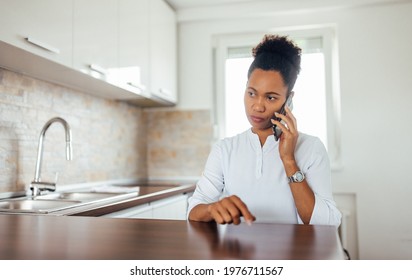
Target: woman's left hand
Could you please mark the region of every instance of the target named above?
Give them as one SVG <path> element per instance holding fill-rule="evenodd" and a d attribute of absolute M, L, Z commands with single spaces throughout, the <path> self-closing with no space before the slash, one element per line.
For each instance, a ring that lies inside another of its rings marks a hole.
<path fill-rule="evenodd" d="M 279 121 L 273 120 L 272 118 L 272 123 L 277 125 L 282 131 L 279 144 L 279 150 L 280 156 L 283 162 L 288 161 L 294 161 L 295 159 L 294 154 L 298 136 L 297 124 L 296 119 L 288 107 L 286 107 L 286 115 L 280 114 L 276 112 L 275 116 L 282 119 L 285 125 Z"/>

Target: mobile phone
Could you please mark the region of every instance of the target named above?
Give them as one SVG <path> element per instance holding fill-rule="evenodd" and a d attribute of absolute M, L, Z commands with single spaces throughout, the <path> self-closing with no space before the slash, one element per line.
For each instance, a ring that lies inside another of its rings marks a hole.
<path fill-rule="evenodd" d="M 291 92 L 288 97 L 284 104 L 282 106 L 278 113 L 281 114 L 285 115 L 286 113 L 285 106 L 288 106 L 290 109 L 291 111 L 293 108 L 293 104 L 292 100 L 293 96 L 293 92 Z M 282 131 L 275 123 L 272 128 L 275 139 L 277 141 L 279 140 L 282 133 Z M 273 119 L 278 121 L 282 121 L 281 118 L 280 118 L 273 116 Z"/>

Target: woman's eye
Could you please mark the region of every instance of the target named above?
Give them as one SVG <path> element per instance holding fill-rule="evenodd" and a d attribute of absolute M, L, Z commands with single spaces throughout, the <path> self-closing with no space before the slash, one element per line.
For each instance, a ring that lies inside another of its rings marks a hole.
<path fill-rule="evenodd" d="M 255 94 L 254 92 L 248 92 L 248 95 L 252 97 L 256 95 Z"/>
<path fill-rule="evenodd" d="M 274 96 L 269 96 L 267 97 L 269 101 L 273 101 L 278 99 Z"/>

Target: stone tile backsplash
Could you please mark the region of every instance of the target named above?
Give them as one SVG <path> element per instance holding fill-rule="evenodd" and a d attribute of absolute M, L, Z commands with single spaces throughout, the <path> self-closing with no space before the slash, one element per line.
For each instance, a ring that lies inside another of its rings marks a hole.
<path fill-rule="evenodd" d="M 42 172 L 42 181 L 54 181 L 58 172 L 58 183 L 62 185 L 122 179 L 134 179 L 152 177 L 195 177 L 201 174 L 211 146 L 212 130 L 209 110 L 182 111 L 174 109 L 143 109 L 126 103 L 102 99 L 71 89 L 32 78 L 24 75 L 0 68 L 0 192 L 14 192 L 24 190 L 34 177 L 38 140 L 43 125 L 53 117 L 59 116 L 65 119 L 71 127 L 73 138 L 73 161 L 65 161 L 65 137 L 63 127 L 58 123 L 52 124 L 46 134 L 44 145 Z"/>
<path fill-rule="evenodd" d="M 147 151 L 148 167 L 150 177 L 173 177 L 177 175 L 184 177 L 200 177 L 210 151 L 213 137 L 211 119 L 209 110 L 183 111 L 159 111 L 149 111 L 147 115 L 148 135 Z"/>

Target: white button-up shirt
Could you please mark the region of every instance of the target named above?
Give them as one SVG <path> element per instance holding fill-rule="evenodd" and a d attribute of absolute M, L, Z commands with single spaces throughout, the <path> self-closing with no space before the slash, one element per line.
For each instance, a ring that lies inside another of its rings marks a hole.
<path fill-rule="evenodd" d="M 208 159 L 202 176 L 198 182 L 194 194 L 189 200 L 188 214 L 197 204 L 207 204 L 215 202 L 225 196 L 236 195 L 246 204 L 250 211 L 256 218 L 256 222 L 270 222 L 295 224 L 302 222 L 297 212 L 286 174 L 278 150 L 279 142 L 275 141 L 274 136 L 269 136 L 262 148 L 257 134 L 254 134 L 250 129 L 238 135 L 218 141 L 213 147 Z M 341 214 L 337 208 L 332 195 L 330 168 L 329 159 L 325 147 L 318 138 L 300 133 L 298 139 L 295 154 L 296 161 L 301 171 L 305 174 L 307 182 L 315 194 L 315 204 L 311 219 L 309 224 L 319 224 L 340 226 Z"/>

